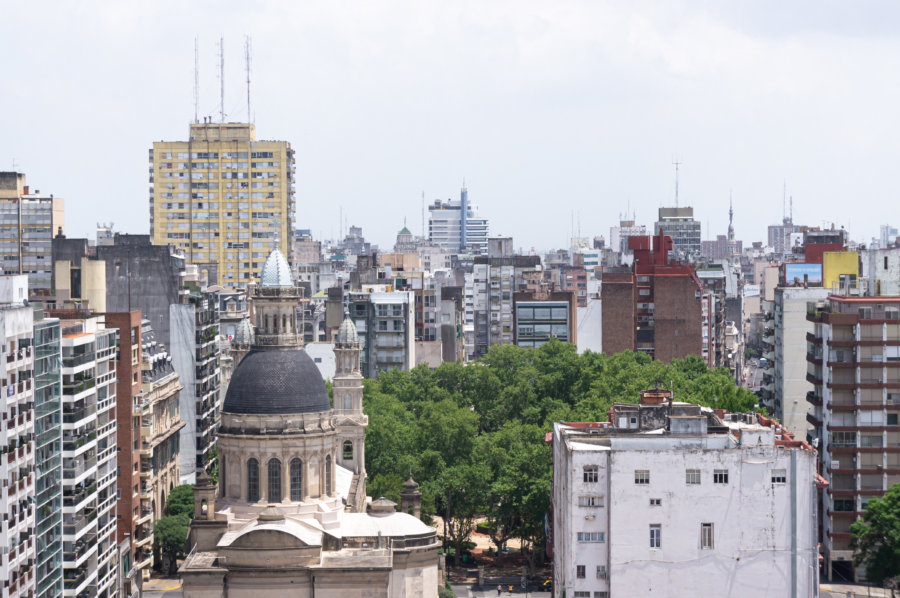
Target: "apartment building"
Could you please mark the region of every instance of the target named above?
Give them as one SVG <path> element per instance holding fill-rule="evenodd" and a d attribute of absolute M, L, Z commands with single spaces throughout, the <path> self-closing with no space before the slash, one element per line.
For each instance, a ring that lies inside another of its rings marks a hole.
<path fill-rule="evenodd" d="M 360 370 L 365 378 L 376 378 L 379 372 L 394 369 L 410 370 L 416 365 L 415 344 L 415 294 L 411 291 L 396 291 L 390 292 L 376 291 L 369 293 L 349 293 L 348 300 L 349 313 L 356 327 L 361 347 L 360 362 Z"/>
<path fill-rule="evenodd" d="M 62 439 L 63 463 L 63 597 L 86 595 L 108 598 L 116 594 L 117 515 L 116 506 L 117 449 L 116 436 L 116 355 L 118 330 L 104 328 L 102 318 L 79 314 L 54 312 L 61 320 L 61 332 L 63 407 Z"/>
<path fill-rule="evenodd" d="M 680 259 L 689 259 L 700 255 L 702 251 L 701 230 L 702 226 L 700 221 L 694 219 L 694 212 L 693 207 L 679 207 L 669 208 L 661 207 L 658 211 L 658 219 L 654 225 L 654 235 L 660 235 L 661 232 L 672 239 L 673 245 L 670 250 L 673 257 Z"/>
<path fill-rule="evenodd" d="M 640 595 L 668 597 L 727 595 L 781 598 L 785 596 L 818 596 L 818 561 L 816 531 L 816 494 L 821 482 L 816 473 L 815 451 L 774 422 L 756 414 L 733 414 L 673 401 L 669 391 L 652 390 L 641 393 L 641 404 L 613 404 L 607 423 L 556 423 L 552 432 L 553 480 L 552 490 L 553 596 L 602 598 Z"/>
<path fill-rule="evenodd" d="M 52 238 L 59 232 L 64 232 L 64 200 L 50 195 L 42 195 L 39 190 L 32 190 L 26 183 L 25 174 L 17 172 L 0 172 L 0 254 L 2 271 L 7 274 L 27 274 L 29 278 L 29 292 L 31 297 L 45 297 L 51 294 L 52 271 L 53 267 L 51 244 Z"/>
<path fill-rule="evenodd" d="M 37 598 L 60 598 L 63 591 L 63 542 L 62 497 L 63 481 L 62 458 L 62 418 L 61 337 L 60 321 L 56 318 L 45 317 L 41 311 L 34 310 L 34 362 L 35 462 L 41 464 L 36 470 L 35 492 L 36 590 Z"/>
<path fill-rule="evenodd" d="M 200 267 L 210 284 L 219 284 L 229 288 L 244 287 L 252 281 L 270 252 L 277 245 L 285 256 L 293 256 L 295 200 L 295 157 L 289 143 L 285 141 L 256 140 L 255 125 L 244 123 L 191 123 L 188 141 L 156 141 L 149 153 L 150 173 L 150 226 L 152 242 L 157 245 L 172 244 L 184 253 L 187 261 Z"/>
<path fill-rule="evenodd" d="M 629 350 L 644 352 L 654 359 L 666 362 L 689 355 L 703 355 L 703 285 L 692 266 L 669 260 L 673 240 L 661 233 L 655 237 L 629 237 L 629 245 L 635 259 L 631 267 L 609 268 L 603 272 L 602 346 L 604 353 L 611 354 Z"/>
<path fill-rule="evenodd" d="M 35 428 L 34 385 L 33 310 L 28 305 L 28 277 L 24 275 L 2 275 L 0 279 L 0 332 L 3 336 L 0 346 L 0 380 L 2 387 L 0 394 L 0 408 L 3 416 L 0 420 L 0 439 L 3 443 L 0 458 L 0 506 L 2 517 L 0 524 L 0 577 L 3 581 L 2 596 L 6 598 L 34 596 L 36 586 L 35 563 L 36 549 L 33 531 L 35 527 Z"/>
<path fill-rule="evenodd" d="M 872 498 L 882 496 L 892 485 L 900 483 L 900 325 L 900 297 L 862 297 L 831 295 L 825 300 L 808 303 L 807 319 L 814 328 L 808 336 L 807 378 L 812 386 L 806 398 L 813 408 L 808 420 L 818 441 L 822 471 L 830 486 L 821 496 L 822 524 L 821 536 L 828 578 L 856 578 L 857 572 L 853 569 L 850 527 Z"/>
<path fill-rule="evenodd" d="M 165 346 L 157 340 L 156 334 L 148 320 L 140 322 L 141 364 L 140 380 L 141 388 L 140 400 L 136 403 L 140 429 L 139 457 L 140 461 L 140 481 L 132 495 L 139 497 L 140 509 L 134 522 L 137 526 L 134 559 L 134 566 L 139 569 L 144 580 L 148 579 L 154 564 L 153 537 L 153 525 L 163 515 L 167 496 L 172 489 L 180 484 L 179 469 L 179 432 L 186 426 L 179 413 L 179 399 L 182 386 Z"/>

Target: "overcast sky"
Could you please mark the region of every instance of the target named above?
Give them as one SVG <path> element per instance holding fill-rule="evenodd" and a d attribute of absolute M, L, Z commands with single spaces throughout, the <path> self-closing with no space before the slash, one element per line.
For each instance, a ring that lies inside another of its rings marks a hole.
<path fill-rule="evenodd" d="M 0 24 L 0 59 L 4 82 L 0 97 L 0 169 L 24 171 L 32 188 L 65 197 L 68 235 L 93 237 L 97 221 L 113 221 L 117 230 L 141 234 L 149 231 L 147 151 L 155 140 L 185 140 L 193 116 L 194 38 L 200 38 L 200 114 L 219 118 L 218 42 L 225 38 L 225 110 L 229 121 L 247 120 L 243 38 L 253 36 L 252 110 L 258 138 L 289 140 L 297 155 L 297 225 L 325 238 L 337 234 L 341 206 L 348 224 L 362 225 L 367 239 L 391 247 L 405 216 L 413 233 L 420 233 L 422 200 L 457 197 L 463 179 L 494 234 L 513 235 L 516 247 L 544 249 L 565 246 L 573 228 L 585 235 L 607 235 L 626 207 L 651 227 L 659 206 L 674 204 L 674 157 L 681 161 L 680 198 L 704 224 L 704 239 L 726 231 L 729 192 L 734 196 L 737 238 L 764 241 L 766 225 L 781 220 L 783 183 L 793 198 L 796 223 L 846 225 L 855 239 L 868 240 L 885 221 L 899 225 L 900 4 L 895 2 L 795 1 L 623 2 L 546 0 L 472 1 L 122 1 L 4 2 Z"/>

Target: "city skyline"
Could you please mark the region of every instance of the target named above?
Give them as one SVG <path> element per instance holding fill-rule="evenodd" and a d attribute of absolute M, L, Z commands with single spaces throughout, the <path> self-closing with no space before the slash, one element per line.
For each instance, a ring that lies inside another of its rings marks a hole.
<path fill-rule="evenodd" d="M 224 37 L 226 121 L 247 121 L 244 36 L 252 36 L 252 115 L 261 139 L 288 140 L 297 152 L 297 225 L 325 238 L 336 236 L 340 212 L 382 246 L 390 246 L 405 217 L 418 235 L 423 191 L 426 203 L 457 196 L 463 179 L 495 235 L 512 235 L 518 247 L 541 250 L 566 246 L 573 227 L 586 235 L 605 234 L 627 208 L 644 224 L 653 223 L 658 207 L 674 205 L 674 159 L 680 161 L 680 204 L 693 206 L 708 239 L 726 230 L 728 195 L 734 194 L 736 237 L 748 241 L 765 239 L 765 226 L 780 221 L 785 180 L 796 221 L 815 226 L 844 225 L 858 241 L 876 236 L 883 217 L 875 211 L 898 190 L 892 172 L 900 84 L 884 75 L 900 54 L 897 8 L 884 2 L 869 2 L 873 10 L 843 14 L 840 3 L 808 3 L 787 14 L 774 4 L 646 3 L 622 8 L 610 3 L 447 5 L 438 3 L 326 6 L 271 2 L 255 8 L 228 2 L 215 10 L 169 3 L 135 6 L 94 2 L 47 12 L 28 5 L 8 6 L 0 48 L 11 84 L 2 98 L 5 136 L 0 144 L 0 169 L 26 172 L 32 187 L 70 200 L 67 228 L 72 236 L 92 235 L 96 221 L 113 221 L 119 231 L 148 232 L 146 150 L 157 140 L 179 138 L 193 117 L 194 39 L 199 39 L 200 116 L 219 120 L 218 47 Z M 102 187 L 90 173 L 99 167 L 106 171 Z"/>

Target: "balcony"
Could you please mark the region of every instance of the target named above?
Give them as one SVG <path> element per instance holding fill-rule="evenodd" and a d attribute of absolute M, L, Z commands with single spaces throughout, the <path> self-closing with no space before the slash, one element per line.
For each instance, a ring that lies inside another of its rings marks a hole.
<path fill-rule="evenodd" d="M 823 421 L 814 416 L 812 413 L 807 413 L 806 418 L 807 422 L 818 428 L 823 426 Z"/>
<path fill-rule="evenodd" d="M 806 395 L 806 399 L 808 403 L 812 404 L 812 405 L 821 407 L 823 404 L 822 398 L 810 390 Z"/>

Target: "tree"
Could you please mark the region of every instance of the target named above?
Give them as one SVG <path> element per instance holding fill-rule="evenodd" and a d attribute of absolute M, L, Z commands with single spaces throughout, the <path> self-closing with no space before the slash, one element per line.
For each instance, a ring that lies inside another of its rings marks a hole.
<path fill-rule="evenodd" d="M 154 542 L 163 555 L 164 569 L 168 574 L 174 574 L 177 569 L 177 559 L 184 556 L 185 545 L 188 534 L 190 521 L 189 515 L 183 514 L 164 516 L 157 521 L 154 528 Z"/>
<path fill-rule="evenodd" d="M 170 493 L 165 506 L 166 514 L 172 516 L 185 515 L 189 518 L 193 517 L 194 507 L 193 485 L 188 484 L 175 487 Z"/>
<path fill-rule="evenodd" d="M 854 562 L 856 566 L 865 565 L 867 579 L 881 586 L 885 581 L 900 575 L 900 484 L 894 484 L 882 498 L 873 498 L 867 503 L 861 519 L 851 524 L 852 544 L 855 551 Z"/>
<path fill-rule="evenodd" d="M 489 470 L 484 464 L 475 462 L 456 465 L 445 470 L 434 483 L 436 493 L 442 497 L 446 530 L 445 536 L 454 549 L 454 566 L 460 566 L 460 557 L 471 534 L 475 530 L 477 516 L 484 511 L 486 500 L 489 476 Z"/>

